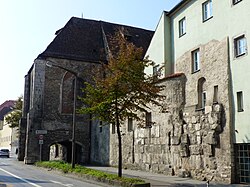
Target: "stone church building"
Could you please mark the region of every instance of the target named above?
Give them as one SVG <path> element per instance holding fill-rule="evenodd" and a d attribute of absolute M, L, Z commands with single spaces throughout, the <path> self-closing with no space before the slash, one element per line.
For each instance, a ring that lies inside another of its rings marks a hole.
<path fill-rule="evenodd" d="M 77 82 L 76 95 L 81 96 L 81 88 L 84 82 L 89 80 L 91 72 L 101 63 L 107 63 L 110 41 L 110 36 L 119 31 L 125 37 L 132 42 L 138 47 L 142 47 L 145 52 L 148 47 L 153 35 L 153 31 L 122 25 L 105 22 L 72 17 L 64 27 L 56 32 L 56 36 L 52 42 L 48 45 L 47 49 L 36 58 L 33 64 L 25 77 L 24 101 L 23 114 L 20 125 L 19 152 L 18 159 L 23 160 L 28 165 L 40 160 L 61 159 L 71 162 L 72 153 L 73 111 L 74 88 L 75 74 L 77 77 Z M 96 162 L 93 149 L 97 148 L 94 136 L 95 131 L 94 127 L 96 122 L 91 121 L 91 116 L 76 113 L 75 118 L 75 138 L 76 146 L 75 157 L 76 163 L 85 163 Z M 76 101 L 76 108 L 80 108 L 81 104 L 79 100 Z M 104 164 L 108 164 L 108 155 L 103 161 Z M 46 66 L 50 63 L 54 64 L 53 67 Z"/>

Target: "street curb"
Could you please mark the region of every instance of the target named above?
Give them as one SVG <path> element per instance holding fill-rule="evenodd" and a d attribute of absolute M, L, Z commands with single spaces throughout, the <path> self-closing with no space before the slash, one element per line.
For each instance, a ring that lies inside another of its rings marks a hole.
<path fill-rule="evenodd" d="M 49 168 L 47 168 L 36 166 L 37 167 L 44 169 L 48 171 L 50 171 L 62 174 L 70 177 L 80 179 L 78 180 L 89 181 L 94 181 L 98 183 L 102 183 L 114 186 L 121 187 L 150 187 L 151 185 L 150 183 L 136 184 L 126 182 L 122 181 L 115 180 L 111 180 L 104 178 L 102 178 L 94 176 L 83 174 L 68 172 L 70 173 L 66 173 L 61 170 L 57 169 Z"/>
<path fill-rule="evenodd" d="M 103 183 L 115 186 L 126 187 L 149 187 L 151 186 L 150 183 L 138 184 L 134 184 L 126 182 L 124 182 L 116 180 L 111 180 L 103 178 L 101 178 L 89 175 L 73 173 L 69 173 L 67 174 L 75 175 L 81 178 L 86 178 L 88 180 L 94 180 L 94 181 Z"/>

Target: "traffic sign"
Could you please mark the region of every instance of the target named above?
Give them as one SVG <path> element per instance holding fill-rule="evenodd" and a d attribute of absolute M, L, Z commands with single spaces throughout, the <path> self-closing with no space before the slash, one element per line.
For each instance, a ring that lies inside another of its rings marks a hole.
<path fill-rule="evenodd" d="M 47 134 L 47 130 L 36 130 L 36 134 Z"/>
<path fill-rule="evenodd" d="M 43 134 L 39 135 L 39 140 L 43 140 L 43 135 L 41 135 Z"/>
<path fill-rule="evenodd" d="M 42 145 L 43 144 L 43 140 L 39 140 L 39 144 Z"/>

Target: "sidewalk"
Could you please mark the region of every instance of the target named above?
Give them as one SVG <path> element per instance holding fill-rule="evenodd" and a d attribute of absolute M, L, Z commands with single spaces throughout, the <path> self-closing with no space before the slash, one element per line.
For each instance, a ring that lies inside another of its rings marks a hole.
<path fill-rule="evenodd" d="M 151 183 L 151 187 L 166 187 L 170 186 L 175 187 L 185 187 L 183 186 L 190 187 L 207 187 L 207 185 L 206 181 L 200 181 L 188 178 L 182 178 L 174 176 L 169 176 L 161 174 L 157 174 L 149 172 L 140 171 L 136 170 L 123 169 L 123 176 L 141 178 L 145 180 L 147 182 Z M 99 170 L 111 173 L 117 173 L 117 168 L 110 167 L 92 166 L 85 166 L 85 167 L 97 170 Z M 219 184 L 211 182 L 208 186 L 219 187 L 224 187 L 228 186 L 233 187 L 250 187 L 250 185 L 234 184 L 227 185 L 225 184 Z"/>

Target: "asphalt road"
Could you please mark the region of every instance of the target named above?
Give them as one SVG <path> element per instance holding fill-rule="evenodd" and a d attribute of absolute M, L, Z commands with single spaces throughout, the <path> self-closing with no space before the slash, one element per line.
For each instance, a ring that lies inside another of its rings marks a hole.
<path fill-rule="evenodd" d="M 108 186 L 101 183 L 97 183 L 92 181 L 84 181 L 64 175 L 58 172 L 51 171 L 44 169 L 38 168 L 34 166 L 30 165 L 26 165 L 12 157 L 13 158 L 0 158 L 0 187 L 93 187 Z"/>

